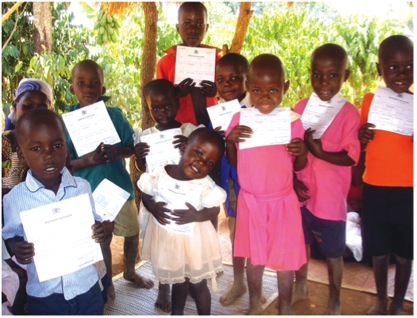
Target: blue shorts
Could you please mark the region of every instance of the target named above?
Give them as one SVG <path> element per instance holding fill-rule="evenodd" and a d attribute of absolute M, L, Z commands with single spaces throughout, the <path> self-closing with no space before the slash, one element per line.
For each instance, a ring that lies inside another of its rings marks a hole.
<path fill-rule="evenodd" d="M 301 209 L 303 228 L 305 240 L 306 244 L 311 244 L 315 241 L 317 242 L 321 252 L 326 258 L 337 258 L 343 256 L 345 251 L 346 231 L 346 222 L 342 221 L 327 220 L 319 218 L 313 215 L 306 207 L 302 207 Z"/>
<path fill-rule="evenodd" d="M 362 213 L 363 239 L 364 252 L 371 256 L 378 256 L 387 255 L 394 253 L 399 256 L 408 259 L 413 259 L 413 187 L 387 187 L 364 184 L 363 189 L 363 209 Z"/>
<path fill-rule="evenodd" d="M 27 299 L 28 305 L 28 314 L 31 315 L 104 315 L 104 306 L 102 294 L 98 282 L 89 289 L 86 293 L 79 295 L 72 299 L 66 300 L 62 294 L 55 293 L 46 297 L 34 297 L 28 295 Z"/>

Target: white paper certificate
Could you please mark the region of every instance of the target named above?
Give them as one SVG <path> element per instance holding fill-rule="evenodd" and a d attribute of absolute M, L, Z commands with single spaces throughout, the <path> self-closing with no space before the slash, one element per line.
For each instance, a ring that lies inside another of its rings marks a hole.
<path fill-rule="evenodd" d="M 274 145 L 287 144 L 291 141 L 291 123 L 290 108 L 286 107 L 280 108 L 275 108 L 270 114 L 263 114 L 255 107 L 251 108 L 241 109 L 240 125 L 244 125 L 250 127 L 254 132 L 251 137 L 240 143 L 239 144 L 240 149 L 254 148 L 254 147 Z"/>
<path fill-rule="evenodd" d="M 178 84 L 185 79 L 189 78 L 193 79 L 198 87 L 200 82 L 204 80 L 208 80 L 214 82 L 215 74 L 216 53 L 216 49 L 212 48 L 189 47 L 183 46 L 177 46 L 176 56 L 175 75 L 174 83 Z"/>
<path fill-rule="evenodd" d="M 316 139 L 320 138 L 332 122 L 336 116 L 347 100 L 338 94 L 332 98 L 330 102 L 323 101 L 316 95 L 318 94 L 313 93 L 310 98 L 302 115 L 301 118 L 302 123 L 305 130 L 311 128 L 317 131 L 312 135 Z"/>
<path fill-rule="evenodd" d="M 189 209 L 185 204 L 186 201 L 198 210 L 202 189 L 202 187 L 194 183 L 178 181 L 166 175 L 161 175 L 159 179 L 158 188 L 158 193 L 155 197 L 155 201 L 158 202 L 162 201 L 167 203 L 167 208 L 172 210 L 183 209 Z M 168 224 L 164 225 L 160 224 L 154 217 L 154 222 L 158 225 L 168 230 L 183 234 L 191 235 L 193 233 L 194 223 L 189 223 L 180 225 L 172 221 Z"/>
<path fill-rule="evenodd" d="M 374 124 L 377 129 L 388 131 L 404 135 L 413 136 L 413 95 L 408 93 L 398 94 L 386 87 L 378 86 L 371 105 L 368 117 L 368 122 Z"/>
<path fill-rule="evenodd" d="M 78 156 L 82 156 L 96 149 L 101 142 L 112 145 L 121 141 L 119 136 L 106 109 L 105 102 L 101 101 L 96 103 L 62 115 L 63 120 L 77 152 Z"/>
<path fill-rule="evenodd" d="M 100 245 L 92 240 L 92 231 L 91 227 L 95 222 L 88 193 L 79 196 L 58 202 L 21 212 L 20 216 L 28 241 L 34 243 L 35 249 L 34 261 L 40 282 L 47 280 L 69 274 L 103 259 Z"/>
<path fill-rule="evenodd" d="M 122 207 L 128 199 L 131 194 L 107 179 L 103 179 L 94 191 L 93 196 L 95 203 L 96 213 L 101 216 L 103 220 L 113 221 L 116 217 Z"/>
<path fill-rule="evenodd" d="M 158 168 L 162 165 L 167 163 L 171 163 L 175 164 L 179 162 L 180 157 L 180 153 L 179 148 L 174 148 L 174 144 L 172 142 L 175 140 L 174 135 L 182 135 L 181 128 L 175 128 L 156 133 L 140 136 L 141 142 L 146 142 L 149 146 L 149 152 L 146 158 L 148 172 L 151 172 Z"/>
<path fill-rule="evenodd" d="M 217 128 L 217 127 L 221 126 L 221 130 L 225 131 L 228 127 L 231 121 L 234 114 L 240 112 L 241 108 L 240 102 L 237 99 L 230 101 L 219 104 L 215 106 L 208 107 L 207 109 L 213 128 Z"/>

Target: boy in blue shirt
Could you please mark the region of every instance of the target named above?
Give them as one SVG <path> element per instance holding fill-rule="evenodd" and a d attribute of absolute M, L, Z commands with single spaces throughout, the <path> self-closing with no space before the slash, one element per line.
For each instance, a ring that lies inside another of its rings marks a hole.
<path fill-rule="evenodd" d="M 19 157 L 26 162 L 29 168 L 26 180 L 15 186 L 3 199 L 4 217 L 5 221 L 2 234 L 9 250 L 21 264 L 27 264 L 27 272 L 28 276 L 27 291 L 28 315 L 102 315 L 104 311 L 104 305 L 100 287 L 98 282 L 99 278 L 95 264 L 89 265 L 74 272 L 55 278 L 40 282 L 33 259 L 35 252 L 35 247 L 33 243 L 28 242 L 20 217 L 20 212 L 28 210 L 88 193 L 93 211 L 94 203 L 89 183 L 81 178 L 73 177 L 65 166 L 67 159 L 68 151 L 62 119 L 55 113 L 46 109 L 39 108 L 30 110 L 22 115 L 16 125 L 16 132 Z M 96 222 L 92 227 L 93 237 L 98 244 L 105 239 L 105 229 L 99 216 L 94 214 Z"/>

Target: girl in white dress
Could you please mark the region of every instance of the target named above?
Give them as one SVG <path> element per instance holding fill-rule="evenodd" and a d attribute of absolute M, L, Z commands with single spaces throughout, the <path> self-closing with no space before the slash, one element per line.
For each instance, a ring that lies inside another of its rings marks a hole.
<path fill-rule="evenodd" d="M 198 315 L 210 315 L 211 305 L 211 297 L 207 282 L 208 277 L 215 281 L 217 273 L 222 271 L 222 261 L 220 247 L 217 234 L 210 220 L 219 213 L 221 204 L 225 201 L 226 194 L 208 175 L 219 161 L 225 149 L 223 138 L 216 132 L 207 128 L 199 128 L 189 135 L 188 140 L 181 145 L 181 159 L 177 165 L 168 164 L 152 173 L 143 173 L 137 184 L 142 193 L 143 204 L 153 216 L 153 220 L 148 223 L 143 243 L 142 257 L 151 261 L 156 278 L 163 284 L 173 284 L 172 291 L 172 315 L 183 315 L 186 299 L 189 291 L 196 303 Z"/>

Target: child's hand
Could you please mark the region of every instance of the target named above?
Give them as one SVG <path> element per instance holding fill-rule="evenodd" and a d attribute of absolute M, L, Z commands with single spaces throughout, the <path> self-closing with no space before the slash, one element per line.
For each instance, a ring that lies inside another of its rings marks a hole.
<path fill-rule="evenodd" d="M 35 254 L 34 249 L 34 245 L 33 243 L 29 243 L 25 241 L 21 240 L 22 241 L 18 241 L 13 244 L 12 252 L 15 256 L 17 261 L 21 264 L 29 264 L 29 263 L 33 262 L 33 257 Z"/>
<path fill-rule="evenodd" d="M 200 82 L 201 87 L 201 91 L 204 96 L 209 97 L 215 97 L 217 92 L 216 86 L 214 82 L 206 80 L 204 80 Z"/>
<path fill-rule="evenodd" d="M 104 147 L 104 143 L 100 143 L 98 147 L 92 152 L 88 154 L 88 161 L 90 164 L 91 165 L 97 165 L 106 163 L 106 159 L 105 155 L 106 155 L 102 150 L 103 145 Z"/>
<path fill-rule="evenodd" d="M 95 241 L 96 243 L 100 243 L 103 242 L 106 236 L 105 229 L 103 223 L 97 221 L 91 226 L 93 234 L 92 237 Z"/>
<path fill-rule="evenodd" d="M 310 197 L 308 194 L 309 189 L 306 186 L 302 181 L 298 179 L 296 175 L 294 173 L 293 178 L 293 187 L 296 194 L 299 202 L 303 202 L 310 198 Z"/>
<path fill-rule="evenodd" d="M 177 85 L 177 87 L 179 91 L 179 97 L 183 97 L 187 95 L 191 92 L 192 88 L 194 88 L 196 84 L 191 78 L 186 78 Z"/>
<path fill-rule="evenodd" d="M 102 222 L 104 228 L 104 232 L 106 237 L 110 235 L 112 235 L 114 228 L 114 226 L 115 222 L 113 221 L 109 221 L 107 220 Z"/>
<path fill-rule="evenodd" d="M 289 144 L 285 145 L 287 150 L 291 155 L 296 157 L 307 156 L 307 148 L 304 142 L 301 138 L 295 138 L 291 140 Z"/>
<path fill-rule="evenodd" d="M 319 157 L 322 152 L 323 152 L 322 143 L 320 139 L 314 139 L 313 136 L 314 132 L 315 134 L 315 130 L 308 128 L 305 132 L 304 136 L 304 140 L 308 150 L 314 155 L 314 156 Z"/>
<path fill-rule="evenodd" d="M 370 141 L 374 139 L 375 133 L 374 131 L 369 128 L 373 128 L 377 127 L 375 125 L 370 123 L 366 123 L 360 127 L 358 135 L 359 139 L 362 144 L 366 144 Z"/>
<path fill-rule="evenodd" d="M 222 137 L 224 140 L 225 138 L 225 131 L 220 129 L 223 127 L 219 126 L 214 129 L 214 130 L 219 133 Z"/>
<path fill-rule="evenodd" d="M 148 154 L 150 150 L 150 146 L 146 143 L 142 142 L 138 142 L 134 147 L 134 152 L 137 159 L 141 159 L 145 158 Z"/>
<path fill-rule="evenodd" d="M 190 203 L 186 202 L 186 206 L 190 209 L 182 209 L 174 210 L 172 211 L 173 219 L 173 221 L 174 219 L 176 224 L 185 224 L 193 222 L 200 222 L 199 218 L 202 214 L 197 211 Z"/>
<path fill-rule="evenodd" d="M 113 145 L 104 144 L 101 149 L 105 154 L 104 156 L 106 160 L 106 163 L 114 162 L 115 161 L 121 157 L 121 155 L 120 151 L 122 151 L 122 148 L 117 146 Z"/>
<path fill-rule="evenodd" d="M 233 143 L 244 142 L 246 138 L 250 138 L 253 133 L 253 131 L 250 127 L 242 125 L 238 125 L 233 128 L 227 137 L 226 140 L 227 143 Z"/>
<path fill-rule="evenodd" d="M 174 148 L 180 148 L 183 143 L 185 144 L 187 142 L 188 138 L 186 136 L 182 135 L 175 135 L 174 138 L 173 145 L 174 143 Z"/>

